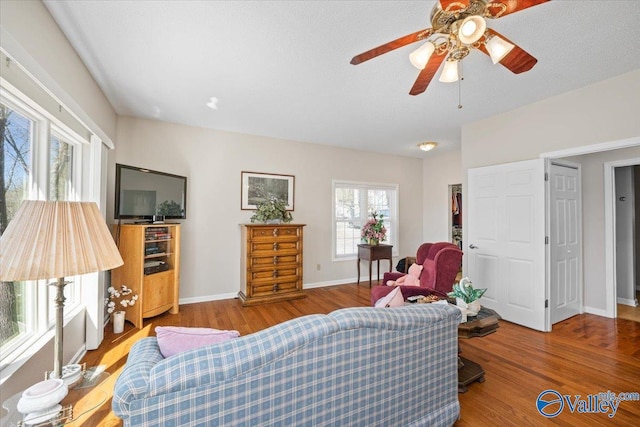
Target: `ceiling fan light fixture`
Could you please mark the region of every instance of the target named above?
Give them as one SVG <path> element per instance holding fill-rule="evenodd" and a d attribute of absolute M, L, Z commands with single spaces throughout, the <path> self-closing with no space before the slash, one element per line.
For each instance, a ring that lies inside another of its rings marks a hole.
<path fill-rule="evenodd" d="M 499 63 L 515 46 L 499 37 L 494 35 L 487 41 L 485 45 L 488 52 L 492 60 L 493 64 Z"/>
<path fill-rule="evenodd" d="M 429 141 L 431 142 L 423 142 L 418 144 L 418 148 L 423 151 L 429 151 L 435 148 L 438 144 L 435 142 Z"/>
<path fill-rule="evenodd" d="M 457 34 L 460 41 L 465 44 L 472 44 L 479 40 L 483 35 L 486 29 L 486 21 L 482 16 L 478 15 L 472 15 L 465 18 L 460 25 Z"/>
<path fill-rule="evenodd" d="M 428 41 L 412 52 L 409 56 L 410 61 L 413 66 L 421 70 L 425 68 L 431 56 L 435 50 L 435 46 L 432 42 Z"/>
<path fill-rule="evenodd" d="M 443 70 L 439 78 L 440 83 L 441 82 L 449 83 L 453 82 L 458 81 L 459 77 L 458 70 L 458 60 L 447 59 L 444 66 Z"/>

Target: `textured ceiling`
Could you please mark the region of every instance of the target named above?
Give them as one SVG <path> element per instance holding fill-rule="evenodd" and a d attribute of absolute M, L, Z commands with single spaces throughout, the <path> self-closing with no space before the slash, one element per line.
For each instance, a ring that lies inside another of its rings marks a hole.
<path fill-rule="evenodd" d="M 463 62 L 465 80 L 461 84 L 463 109 L 458 109 L 458 83 L 438 83 L 438 73 L 425 93 L 414 97 L 407 95 L 419 72 L 409 64 L 408 55 L 417 45 L 407 46 L 357 66 L 348 63 L 354 55 L 404 35 L 430 27 L 429 17 L 433 1 L 55 1 L 44 2 L 118 113 L 120 114 L 223 130 L 416 157 L 429 156 L 416 148 L 417 143 L 428 140 L 439 141 L 438 152 L 459 148 L 461 125 L 640 68 L 640 1 L 552 1 L 487 23 L 538 59 L 538 64 L 530 71 L 516 76 L 500 65 L 494 66 L 486 55 L 474 50 Z M 218 98 L 218 110 L 212 110 L 205 105 L 212 96 Z"/>

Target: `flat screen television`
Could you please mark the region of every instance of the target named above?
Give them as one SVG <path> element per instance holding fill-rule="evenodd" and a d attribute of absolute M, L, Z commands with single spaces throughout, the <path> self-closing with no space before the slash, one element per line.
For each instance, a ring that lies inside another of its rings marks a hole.
<path fill-rule="evenodd" d="M 187 177 L 152 170 L 144 168 L 120 164 L 116 164 L 115 197 L 115 219 L 154 220 L 158 217 L 162 219 L 186 219 L 186 209 Z"/>

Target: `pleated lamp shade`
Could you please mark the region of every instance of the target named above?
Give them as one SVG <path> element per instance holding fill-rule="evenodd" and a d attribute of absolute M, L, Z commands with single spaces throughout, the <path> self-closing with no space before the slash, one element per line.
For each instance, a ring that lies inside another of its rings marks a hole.
<path fill-rule="evenodd" d="M 123 264 L 122 258 L 103 218 L 94 202 L 64 202 L 34 201 L 28 200 L 22 204 L 0 239 L 0 281 L 13 281 L 61 278 L 112 269 Z"/>

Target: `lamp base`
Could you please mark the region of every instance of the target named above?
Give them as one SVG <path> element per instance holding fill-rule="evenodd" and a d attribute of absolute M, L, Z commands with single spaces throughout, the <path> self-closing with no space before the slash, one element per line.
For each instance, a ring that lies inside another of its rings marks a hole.
<path fill-rule="evenodd" d="M 70 390 L 72 388 L 82 381 L 86 370 L 86 364 L 70 364 L 62 367 L 62 373 L 61 378 Z M 53 371 L 49 371 L 51 372 L 46 372 L 45 377 L 48 378 L 55 378 L 55 375 Z"/>

